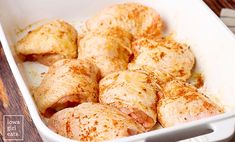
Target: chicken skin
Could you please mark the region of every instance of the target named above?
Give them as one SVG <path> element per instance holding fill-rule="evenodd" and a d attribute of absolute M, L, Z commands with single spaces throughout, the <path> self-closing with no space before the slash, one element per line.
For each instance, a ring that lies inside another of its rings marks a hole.
<path fill-rule="evenodd" d="M 81 39 L 78 50 L 78 58 L 83 59 L 89 59 L 93 61 L 100 69 L 101 73 L 102 78 L 103 77 L 111 73 L 122 70 L 126 70 L 131 54 L 131 43 L 132 37 L 129 33 L 124 31 L 119 28 L 112 28 L 104 30 L 98 31 L 97 31 L 86 34 L 86 36 L 82 39 Z"/>
<path fill-rule="evenodd" d="M 99 93 L 100 93 L 99 97 L 100 103 L 107 104 L 116 107 L 123 112 L 134 118 L 137 122 L 143 125 L 147 130 L 151 128 L 155 125 L 157 117 L 156 111 L 157 95 L 157 87 L 151 75 L 144 73 L 146 72 L 134 71 L 121 71 L 109 75 L 102 79 L 99 84 Z"/>
<path fill-rule="evenodd" d="M 50 117 L 55 112 L 67 107 L 72 107 L 84 102 L 98 102 L 98 80 L 100 77 L 99 70 L 93 63 L 88 60 L 64 59 L 62 59 L 53 64 L 49 69 L 48 73 L 46 73 L 39 87 L 35 89 L 34 94 L 34 98 L 39 110 L 42 115 L 46 117 Z"/>
<path fill-rule="evenodd" d="M 86 26 L 89 32 L 90 31 L 94 31 L 98 29 L 104 29 L 112 27 L 119 27 L 130 33 L 134 36 L 136 37 L 145 36 L 156 36 L 160 35 L 162 28 L 162 23 L 159 14 L 153 9 L 152 8 L 135 3 L 123 3 L 125 4 L 120 4 L 114 5 L 104 9 L 95 16 L 90 19 L 86 22 Z"/>
<path fill-rule="evenodd" d="M 67 108 L 56 113 L 49 119 L 48 125 L 52 130 L 61 135 L 66 137 L 80 141 L 102 141 L 129 136 L 137 134 L 144 132 L 144 128 L 139 124 L 135 122 L 132 118 L 113 107 L 96 103 L 84 103 L 72 108 Z"/>
<path fill-rule="evenodd" d="M 56 20 L 43 25 L 36 29 L 30 32 L 23 38 L 17 43 L 16 48 L 18 55 L 24 56 L 25 60 L 31 60 L 35 61 L 35 60 L 46 65 L 50 65 L 57 61 L 57 60 L 66 58 L 69 59 L 76 58 L 77 56 L 77 32 L 75 28 L 69 24 L 64 21 L 60 20 Z"/>
<path fill-rule="evenodd" d="M 158 120 L 163 127 L 169 127 L 192 121 L 201 119 L 206 117 L 210 117 L 224 112 L 222 108 L 211 101 L 204 95 L 198 92 L 196 88 L 189 84 L 178 80 L 174 80 L 168 83 L 167 83 L 165 87 L 163 87 L 163 89 L 162 93 L 159 93 L 159 100 L 157 105 L 158 119 Z"/>
<path fill-rule="evenodd" d="M 176 79 L 180 79 L 184 80 L 188 79 L 191 75 L 191 71 L 194 65 L 194 56 L 192 52 L 190 50 L 188 46 L 181 44 L 178 43 L 172 40 L 166 39 L 156 39 L 140 38 L 134 42 L 132 48 L 135 55 L 135 57 L 133 61 L 128 65 L 128 69 L 131 70 L 143 70 L 149 72 L 154 73 L 159 82 L 159 84 L 163 84 L 171 80 Z"/>

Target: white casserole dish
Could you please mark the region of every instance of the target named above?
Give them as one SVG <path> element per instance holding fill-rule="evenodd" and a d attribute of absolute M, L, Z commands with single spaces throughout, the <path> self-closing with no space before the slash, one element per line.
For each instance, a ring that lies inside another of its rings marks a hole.
<path fill-rule="evenodd" d="M 173 32 L 178 40 L 189 44 L 196 57 L 197 63 L 195 68 L 204 74 L 205 80 L 204 90 L 206 90 L 208 96 L 215 96 L 212 98 L 217 98 L 222 105 L 225 106 L 227 112 L 217 116 L 188 123 L 175 127 L 160 129 L 137 135 L 116 140 L 114 141 L 173 141 L 180 140 L 206 134 L 195 139 L 199 141 L 228 141 L 234 133 L 235 123 L 235 111 L 233 111 L 235 107 L 235 86 L 233 82 L 235 79 L 235 37 L 207 6 L 200 0 L 153 0 L 149 1 L 137 0 L 127 0 L 130 1 L 136 1 L 156 9 L 164 20 L 167 26 L 167 32 Z M 87 0 L 72 0 L 68 1 L 64 0 L 23 0 L 19 1 L 11 0 L 0 0 L 0 39 L 8 61 L 15 78 L 23 96 L 32 118 L 43 140 L 49 142 L 58 142 L 73 141 L 56 134 L 46 127 L 39 115 L 35 104 L 29 90 L 29 86 L 24 75 L 24 71 L 21 67 L 21 63 L 16 58 L 14 51 L 14 45 L 19 38 L 18 34 L 19 28 L 23 28 L 32 23 L 42 20 L 59 19 L 63 19 L 73 23 L 93 15 L 98 11 L 107 6 L 116 3 L 128 2 L 125 0 L 101 0 L 97 1 Z"/>

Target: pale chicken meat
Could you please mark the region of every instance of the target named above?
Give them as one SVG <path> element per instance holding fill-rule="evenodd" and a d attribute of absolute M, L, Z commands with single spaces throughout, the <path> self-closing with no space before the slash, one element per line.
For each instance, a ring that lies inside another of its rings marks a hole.
<path fill-rule="evenodd" d="M 92 17 L 87 20 L 81 28 L 78 33 L 74 27 L 68 23 L 62 20 L 55 20 L 47 23 L 27 33 L 15 46 L 17 55 L 24 61 L 36 61 L 49 67 L 48 73 L 43 74 L 42 81 L 32 88 L 33 97 L 40 114 L 49 128 L 59 135 L 78 141 L 105 141 L 135 135 L 149 131 L 158 129 L 161 124 L 164 127 L 170 127 L 200 119 L 217 115 L 224 112 L 224 108 L 220 106 L 211 100 L 192 85 L 186 82 L 191 76 L 191 72 L 195 63 L 195 58 L 189 46 L 185 44 L 177 42 L 169 36 L 164 36 L 164 24 L 158 12 L 154 8 L 137 3 L 130 2 L 110 6 L 102 10 Z"/>
<path fill-rule="evenodd" d="M 61 135 L 66 137 L 80 141 L 97 141 L 97 142 L 119 138 L 133 135 L 138 134 L 144 132 L 144 128 L 139 124 L 135 122 L 132 118 L 113 107 L 96 103 L 84 103 L 72 108 L 68 108 L 54 114 L 49 120 L 48 125 L 52 130 Z"/>
<path fill-rule="evenodd" d="M 176 79 L 187 80 L 191 75 L 191 71 L 194 65 L 195 60 L 193 54 L 190 50 L 188 46 L 183 44 L 180 44 L 172 40 L 162 38 L 158 39 L 140 38 L 133 43 L 132 49 L 135 55 L 134 60 L 128 65 L 128 69 L 131 70 L 143 70 L 149 72 L 154 73 L 159 82 L 159 84 L 163 84 L 171 80 Z"/>
<path fill-rule="evenodd" d="M 177 80 L 173 80 L 165 85 L 162 90 L 162 93 L 159 93 L 159 100 L 157 105 L 158 119 L 158 120 L 163 127 L 169 127 L 181 124 L 187 122 L 213 116 L 218 114 L 223 113 L 223 108 L 222 108 L 210 100 L 209 98 L 202 94 L 198 92 L 196 88 L 189 84 L 188 83 Z"/>
<path fill-rule="evenodd" d="M 77 56 L 77 41 L 78 37 L 76 29 L 73 26 L 62 20 L 55 20 L 41 26 L 32 31 L 31 31 L 17 43 L 16 48 L 17 54 L 24 57 L 24 60 L 30 60 L 37 61 L 46 65 L 50 65 L 56 61 L 60 59 L 65 59 L 63 58 L 69 59 L 76 58 Z"/>
<path fill-rule="evenodd" d="M 85 37 L 80 41 L 78 51 L 78 58 L 83 59 L 89 59 L 93 61 L 100 69 L 101 73 L 102 78 L 103 77 L 113 72 L 114 72 L 127 69 L 127 66 L 132 53 L 131 51 L 131 47 L 132 35 L 127 32 L 124 31 L 119 28 L 111 28 L 109 29 L 101 30 L 99 31 L 91 32 L 85 35 Z"/>
<path fill-rule="evenodd" d="M 137 122 L 141 124 L 148 130 L 154 126 L 156 122 L 157 116 L 156 110 L 157 96 L 158 85 L 154 82 L 156 82 L 151 75 L 144 72 L 138 71 L 121 71 L 109 75 L 105 77 L 100 81 L 99 86 L 99 94 L 100 92 L 99 99 L 100 103 L 107 104 L 116 107 L 123 112 L 134 118 Z"/>
<path fill-rule="evenodd" d="M 170 37 L 157 37 L 153 38 L 143 37 L 139 38 L 132 42 L 132 50 L 135 56 L 135 57 L 139 55 L 141 53 L 146 52 L 150 50 L 159 47 L 157 46 L 162 46 L 170 49 L 171 48 L 177 50 L 180 48 L 182 49 L 183 47 L 180 46 L 186 46 L 188 45 L 184 45 L 175 41 L 169 36 Z"/>
<path fill-rule="evenodd" d="M 153 9 L 149 7 L 136 3 L 123 3 L 125 4 L 120 4 L 114 5 L 104 9 L 95 16 L 89 19 L 86 23 L 86 27 L 88 31 L 94 31 L 98 29 L 105 29 L 111 27 L 119 27 L 123 29 L 132 34 L 136 37 L 145 36 L 158 36 L 161 34 L 162 26 L 162 22 L 158 13 Z"/>
<path fill-rule="evenodd" d="M 58 111 L 67 107 L 72 107 L 84 102 L 98 102 L 98 81 L 100 77 L 99 70 L 91 61 L 87 60 L 66 59 L 62 59 L 54 63 L 49 69 L 48 73 L 46 73 L 39 87 L 35 89 L 33 93 L 35 101 L 41 114 L 46 117 L 50 117 L 54 112 Z"/>

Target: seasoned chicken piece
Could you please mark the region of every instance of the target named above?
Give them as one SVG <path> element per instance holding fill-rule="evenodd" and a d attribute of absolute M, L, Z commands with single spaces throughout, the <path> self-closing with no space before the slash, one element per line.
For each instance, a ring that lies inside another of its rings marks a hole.
<path fill-rule="evenodd" d="M 64 21 L 60 20 L 56 20 L 43 25 L 36 29 L 30 32 L 23 38 L 19 41 L 18 42 L 16 46 L 16 50 L 19 55 L 23 55 L 25 58 L 25 60 L 36 60 L 46 65 L 50 65 L 56 61 L 60 59 L 67 58 L 69 59 L 78 57 L 77 56 L 77 33 L 74 27 Z"/>
<path fill-rule="evenodd" d="M 161 46 L 171 49 L 171 48 L 177 50 L 180 48 L 184 48 L 180 46 L 185 46 L 187 45 L 183 45 L 175 41 L 170 37 L 157 37 L 153 39 L 153 38 L 142 37 L 137 39 L 133 42 L 132 43 L 132 50 L 134 54 L 135 57 L 139 55 L 141 53 L 151 50 L 160 46 Z"/>
<path fill-rule="evenodd" d="M 107 104 L 117 107 L 118 109 L 132 117 L 139 123 L 143 125 L 147 130 L 151 128 L 155 125 L 157 117 L 156 111 L 157 95 L 157 84 L 155 84 L 155 81 L 152 76 L 144 72 L 136 71 L 121 71 L 109 75 L 105 77 L 100 81 L 99 88 L 99 93 L 100 93 L 99 97 L 100 103 Z"/>
<path fill-rule="evenodd" d="M 128 33 L 118 28 L 112 28 L 104 30 L 93 32 L 88 33 L 80 42 L 78 52 L 78 58 L 86 58 L 90 59 L 100 68 L 101 72 L 101 76 L 103 77 L 110 73 L 122 70 L 126 70 L 129 60 L 131 53 L 131 42 L 132 38 L 131 34 Z"/>
<path fill-rule="evenodd" d="M 173 79 L 180 79 L 184 80 L 188 79 L 191 75 L 191 71 L 194 65 L 194 56 L 190 50 L 188 46 L 180 44 L 172 40 L 166 39 L 154 39 L 156 40 L 145 38 L 140 38 L 140 39 L 134 42 L 132 48 L 135 55 L 135 58 L 132 63 L 129 64 L 128 67 L 129 70 L 145 70 L 145 71 L 154 73 L 156 77 L 159 81 L 159 84 L 163 84 Z"/>
<path fill-rule="evenodd" d="M 63 136 L 80 141 L 97 141 L 111 140 L 117 138 L 129 136 L 137 134 L 144 132 L 144 128 L 139 124 L 135 122 L 132 118 L 116 109 L 110 106 L 96 103 L 84 103 L 72 108 L 68 108 L 60 111 L 53 115 L 50 119 L 48 123 L 49 128 L 50 128 L 57 133 Z"/>
<path fill-rule="evenodd" d="M 197 88 L 186 82 L 178 80 L 174 80 L 172 81 L 171 81 L 165 84 L 162 90 L 164 91 L 163 95 L 161 95 L 161 93 L 158 94 L 161 99 L 165 98 L 169 98 L 181 96 L 182 94 L 186 94 L 190 92 L 198 92 L 197 89 Z"/>
<path fill-rule="evenodd" d="M 67 107 L 72 107 L 84 102 L 98 102 L 98 79 L 100 78 L 99 73 L 99 69 L 92 63 L 88 60 L 64 59 L 62 59 L 53 64 L 49 69 L 48 73 L 46 73 L 39 87 L 35 89 L 34 94 L 35 101 L 41 114 L 46 117 L 50 117 L 55 112 Z"/>
<path fill-rule="evenodd" d="M 156 36 L 160 35 L 162 28 L 162 22 L 158 13 L 153 9 L 149 7 L 144 6 L 140 4 L 134 3 L 127 3 L 123 4 L 120 4 L 114 5 L 104 9 L 95 16 L 87 21 L 86 24 L 88 31 L 94 31 L 98 29 L 105 29 L 111 27 L 120 27 L 134 35 L 135 37 L 144 36 Z"/>
<path fill-rule="evenodd" d="M 213 116 L 219 114 L 223 112 L 223 109 L 221 108 L 204 95 L 198 92 L 196 88 L 189 84 L 181 81 L 175 80 L 172 81 L 168 83 L 167 83 L 165 87 L 163 87 L 163 93 L 158 95 L 160 100 L 159 99 L 157 106 L 158 120 L 163 127 L 169 127 L 183 123 L 192 121 L 207 117 Z"/>

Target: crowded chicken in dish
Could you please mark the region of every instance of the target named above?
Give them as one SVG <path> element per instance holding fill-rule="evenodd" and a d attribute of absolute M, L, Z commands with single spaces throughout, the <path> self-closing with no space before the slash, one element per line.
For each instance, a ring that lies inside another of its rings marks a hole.
<path fill-rule="evenodd" d="M 42 117 L 49 128 L 58 134 L 68 138 L 80 141 L 102 141 L 135 135 L 149 131 L 156 130 L 156 125 L 159 124 L 163 127 L 170 127 L 184 123 L 220 114 L 224 112 L 223 107 L 214 102 L 195 87 L 187 82 L 191 76 L 196 59 L 189 45 L 176 41 L 173 37 L 165 36 L 163 29 L 164 25 L 157 11 L 153 8 L 136 3 L 125 3 L 113 5 L 102 10 L 87 20 L 83 26 L 85 30 L 77 32 L 73 26 L 62 20 L 55 20 L 41 26 L 30 32 L 17 43 L 16 48 L 17 54 L 25 61 L 32 61 L 41 63 L 48 66 L 49 70 L 43 76 L 40 85 L 32 89 L 33 96 L 39 112 Z"/>

